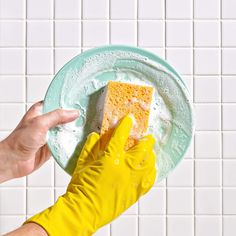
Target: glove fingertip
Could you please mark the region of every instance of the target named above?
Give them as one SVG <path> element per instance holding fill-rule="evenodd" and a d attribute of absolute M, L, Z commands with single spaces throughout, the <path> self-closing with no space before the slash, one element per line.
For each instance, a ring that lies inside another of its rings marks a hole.
<path fill-rule="evenodd" d="M 87 137 L 87 139 L 94 138 L 94 139 L 98 139 L 100 137 L 98 133 L 94 132 L 91 132 Z"/>
<path fill-rule="evenodd" d="M 153 135 L 152 134 L 148 134 L 150 135 L 147 135 L 140 139 L 140 143 L 141 142 L 145 143 L 145 146 L 150 150 L 152 150 L 154 146 L 156 141 Z"/>

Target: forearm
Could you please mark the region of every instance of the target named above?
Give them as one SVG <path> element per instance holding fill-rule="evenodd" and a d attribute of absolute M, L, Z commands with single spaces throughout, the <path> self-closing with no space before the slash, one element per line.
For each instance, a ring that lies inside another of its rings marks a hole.
<path fill-rule="evenodd" d="M 48 236 L 48 235 L 44 229 L 40 226 L 34 223 L 28 223 L 15 230 L 11 232 L 6 234 L 5 236 Z"/>

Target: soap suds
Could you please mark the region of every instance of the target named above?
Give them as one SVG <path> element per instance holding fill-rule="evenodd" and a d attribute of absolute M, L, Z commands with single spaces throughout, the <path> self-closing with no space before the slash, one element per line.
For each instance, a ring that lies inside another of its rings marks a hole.
<path fill-rule="evenodd" d="M 71 123 L 59 126 L 54 132 L 57 133 L 52 143 L 61 154 L 62 165 L 66 166 L 78 142 L 82 140 L 92 131 L 99 132 L 102 120 L 104 100 L 106 93 L 106 85 L 109 80 L 113 80 L 128 83 L 147 86 L 152 86 L 154 89 L 153 97 L 150 111 L 149 124 L 147 132 L 153 134 L 156 140 L 155 149 L 156 154 L 160 156 L 158 166 L 162 168 L 163 174 L 173 164 L 171 159 L 164 153 L 166 160 L 162 160 L 161 156 L 162 148 L 168 141 L 169 137 L 174 125 L 178 125 L 188 133 L 189 124 L 183 124 L 182 121 L 192 119 L 187 116 L 192 114 L 180 114 L 179 110 L 186 110 L 189 106 L 188 92 L 184 84 L 178 77 L 163 66 L 147 58 L 136 53 L 116 50 L 98 54 L 86 59 L 81 68 L 76 66 L 67 71 L 64 77 L 64 83 L 61 90 L 60 97 L 60 107 L 66 109 L 79 109 L 81 114 L 79 118 Z M 135 95 L 131 102 L 138 103 L 145 110 L 150 108 L 143 102 L 138 100 Z M 178 115 L 178 121 L 173 119 L 173 115 Z M 114 118 L 113 124 L 116 125 L 118 120 Z M 99 95 L 93 94 L 97 91 L 100 91 Z M 130 134 L 135 136 L 135 132 Z"/>

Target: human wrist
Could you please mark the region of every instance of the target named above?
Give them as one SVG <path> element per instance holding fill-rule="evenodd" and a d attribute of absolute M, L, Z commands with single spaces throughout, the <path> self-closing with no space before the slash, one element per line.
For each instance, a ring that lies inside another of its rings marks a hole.
<path fill-rule="evenodd" d="M 11 163 L 10 155 L 11 157 L 10 152 L 11 152 L 10 148 L 7 143 L 6 140 L 2 140 L 0 143 L 0 183 L 4 182 L 13 178 L 14 178 L 14 174 L 13 173 L 14 167 L 12 161 Z"/>

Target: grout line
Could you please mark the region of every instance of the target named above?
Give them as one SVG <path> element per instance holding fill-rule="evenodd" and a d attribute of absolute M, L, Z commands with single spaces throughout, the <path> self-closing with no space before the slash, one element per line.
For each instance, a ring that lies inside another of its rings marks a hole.
<path fill-rule="evenodd" d="M 222 105 L 220 104 L 229 105 L 236 105 L 236 101 L 234 102 L 194 102 L 195 105 L 201 105 L 205 106 L 210 105 Z M 4 105 L 8 105 L 8 104 L 10 105 L 26 103 L 27 104 L 31 104 L 37 102 L 37 100 L 35 101 L 25 101 L 27 102 L 21 101 L 10 101 L 8 102 L 0 101 L 0 104 Z M 47 78 L 52 76 L 55 74 L 50 74 L 52 75 L 31 75 L 27 76 L 27 75 L 24 77 L 28 78 L 29 77 L 45 77 Z M 0 80 L 1 78 L 2 77 L 6 78 L 6 76 L 2 76 L 0 74 Z M 216 130 L 205 130 L 208 131 L 218 131 Z M 20 76 L 16 76 L 16 77 L 20 77 L 25 76 L 24 75 Z M 10 77 L 14 77 L 15 76 L 8 76 Z M 204 130 L 199 130 L 202 131 L 206 131 Z M 232 130 L 231 128 L 230 130 Z"/>
<path fill-rule="evenodd" d="M 220 76 L 220 74 L 196 74 L 196 77 L 209 77 Z M 0 77 L 7 77 L 5 76 L 17 77 L 24 76 L 24 72 L 23 74 L 0 74 Z M 54 74 L 52 73 L 50 74 L 29 74 L 26 76 L 51 76 Z M 236 77 L 236 74 L 222 74 L 223 77 Z M 93 46 L 88 46 L 90 47 L 86 47 L 80 48 L 83 50 L 85 50 L 93 48 Z M 189 76 L 193 76 L 193 74 L 189 73 L 191 74 L 186 74 L 182 73 L 182 77 Z M 52 49 L 52 47 L 48 48 L 44 48 L 46 47 L 42 48 L 39 49 Z M 76 48 L 72 47 L 75 49 L 81 49 L 79 48 L 81 47 Z M 60 49 L 68 49 L 66 48 L 57 48 Z M 34 49 L 28 47 L 27 49 Z M 224 102 L 227 103 L 232 103 L 230 102 Z M 162 48 L 158 48 L 156 49 L 160 49 Z M 144 47 L 147 49 L 149 48 Z M 149 49 L 151 49 L 150 46 Z M 170 48 L 165 48 L 168 49 Z M 208 102 L 211 103 L 213 102 Z M 37 48 L 33 48 L 35 49 Z"/>
<path fill-rule="evenodd" d="M 128 18 L 115 18 L 111 19 L 103 18 L 83 19 L 77 18 L 57 18 L 53 19 L 47 18 L 31 18 L 33 19 L 28 18 L 24 19 L 25 18 L 14 18 L 10 19 L 4 18 L 0 18 L 0 21 L 12 22 L 12 21 L 16 22 L 17 21 L 58 21 L 81 21 L 79 20 L 88 21 L 109 21 L 107 20 L 114 21 L 134 21 L 134 19 Z M 222 19 L 216 18 L 193 18 L 195 19 L 189 18 L 170 18 L 166 19 L 166 17 L 164 20 L 167 21 L 167 22 L 176 21 L 193 21 L 191 20 L 198 22 L 204 21 L 209 22 L 215 21 L 226 22 L 230 22 L 228 21 L 235 22 L 236 20 L 236 18 L 227 18 Z M 163 20 L 162 18 L 151 18 L 147 19 L 143 18 L 139 18 L 138 21 L 163 21 Z"/>
<path fill-rule="evenodd" d="M 107 0 L 108 6 L 108 22 L 109 20 L 108 25 L 108 35 L 109 33 L 108 37 L 109 35 L 108 39 L 109 41 L 108 42 L 110 46 L 111 42 L 111 18 L 110 20 L 111 16 L 111 5 L 110 0 Z"/>
<path fill-rule="evenodd" d="M 193 49 L 191 48 L 198 50 L 214 50 L 219 49 L 219 46 L 180 46 L 175 45 L 177 46 L 166 46 L 167 49 L 175 50 L 182 49 Z M 7 46 L 0 46 L 1 51 L 2 50 L 22 49 L 26 48 L 23 46 L 19 46 L 9 45 Z M 26 47 L 29 49 L 50 49 L 53 47 L 51 46 L 43 46 L 37 45 L 39 46 L 32 46 Z M 55 48 L 63 49 L 72 48 L 80 48 L 80 46 L 55 46 Z M 140 45 L 144 48 L 148 48 L 152 49 L 153 48 L 161 49 L 164 47 L 162 46 L 152 46 L 146 45 L 148 46 L 142 45 Z M 227 49 L 236 50 L 236 45 L 234 46 L 222 46 L 223 49 Z M 84 48 L 93 47 L 95 46 L 93 45 L 89 46 L 85 46 Z M 216 74 L 208 74 L 210 73 L 206 74 L 206 75 L 210 76 Z M 54 24 L 57 22 L 53 22 Z M 138 20 L 137 23 L 139 23 Z M 111 24 L 111 22 L 108 23 Z M 198 74 L 201 75 L 203 74 Z M 224 74 L 227 75 L 229 74 Z M 81 22 L 82 24 L 82 21 Z"/>
<path fill-rule="evenodd" d="M 109 46 L 111 43 L 111 20 L 110 22 L 111 14 L 111 1 L 109 0 L 107 0 L 108 6 L 108 18 L 109 20 L 108 25 L 109 23 L 108 27 L 109 39 Z M 112 223 L 110 223 L 109 226 L 109 235 L 112 236 Z M 84 0 L 80 0 L 82 1 Z"/>
<path fill-rule="evenodd" d="M 164 57 L 166 61 L 167 59 L 167 40 L 166 19 L 167 5 L 166 0 L 164 0 L 163 8 L 164 6 L 163 13 L 164 26 L 163 28 L 164 32 L 163 37 L 164 35 Z M 164 226 L 165 231 L 165 235 L 167 236 L 168 234 L 168 220 L 167 216 L 168 210 L 168 193 L 167 188 L 168 190 L 168 186 L 167 177 L 165 180 L 165 222 L 164 220 L 165 228 Z"/>
<path fill-rule="evenodd" d="M 138 12 L 139 6 L 139 0 L 137 0 L 136 16 L 136 45 L 138 48 L 139 44 L 139 10 Z"/>
<path fill-rule="evenodd" d="M 135 14 L 136 14 L 135 18 L 136 22 L 135 27 L 136 25 L 136 44 L 137 48 L 139 44 L 138 29 L 138 22 L 139 16 L 138 12 L 139 4 L 139 0 L 137 0 L 135 1 L 136 5 L 136 10 Z M 137 208 L 137 210 L 138 214 L 136 214 L 137 224 L 136 223 L 137 236 L 141 235 L 140 234 L 139 230 L 140 226 L 140 201 L 138 201 Z"/>
<path fill-rule="evenodd" d="M 221 232 L 222 236 L 223 236 L 224 232 L 223 217 L 223 189 L 224 191 L 223 182 L 223 164 L 224 166 L 223 157 L 223 131 L 222 133 L 223 118 L 222 101 L 223 101 L 222 94 L 222 67 L 223 69 L 222 62 L 222 20 L 222 0 L 220 0 L 219 4 L 220 4 L 220 41 L 220 49 L 219 47 L 220 53 L 220 96 L 221 106 L 220 111 L 221 117 L 220 121 L 221 139 Z"/>
<path fill-rule="evenodd" d="M 175 50 L 182 49 L 191 49 L 193 48 L 197 50 L 214 50 L 219 49 L 219 46 L 193 46 L 195 47 L 189 46 L 179 46 L 175 45 L 177 46 L 166 46 L 167 49 Z M 7 46 L 0 46 L 1 51 L 2 50 L 23 49 L 24 49 L 24 46 L 19 46 L 9 45 Z M 50 49 L 53 47 L 51 46 L 43 46 L 37 45 L 39 46 L 29 46 L 28 49 Z M 81 48 L 78 46 L 55 46 L 55 48 L 63 49 L 72 48 Z M 148 46 L 142 45 L 140 45 L 144 48 L 148 48 L 152 49 L 153 48 L 161 49 L 164 47 L 162 46 L 152 46 L 146 45 Z M 236 50 L 236 45 L 234 46 L 222 46 L 223 49 L 227 49 Z M 90 47 L 94 47 L 94 45 L 89 46 L 83 47 L 85 48 Z M 211 76 L 213 74 L 209 74 L 209 73 L 205 75 Z M 137 23 L 139 23 L 138 20 Z M 111 24 L 111 22 L 108 23 Z M 52 22 L 55 23 L 57 22 Z M 226 73 L 225 75 L 227 75 Z M 81 22 L 82 24 L 82 21 Z"/>
<path fill-rule="evenodd" d="M 84 25 L 83 24 L 83 0 L 80 0 L 80 22 L 81 30 L 80 35 L 81 33 L 81 46 L 80 44 L 81 48 L 81 52 L 85 51 L 84 50 L 83 47 L 84 43 L 83 30 Z"/>
<path fill-rule="evenodd" d="M 28 79 L 26 75 L 27 75 L 27 19 L 27 0 L 24 1 L 25 9 L 25 15 L 24 20 L 25 30 L 24 35 L 25 43 L 24 41 L 25 58 L 25 64 L 24 73 L 25 79 L 24 77 L 25 85 L 25 101 L 24 99 L 25 112 L 27 112 L 27 93 L 28 83 Z M 26 176 L 25 179 L 25 201 L 26 199 L 25 206 L 25 220 L 27 220 L 28 210 L 28 203 L 27 205 L 28 199 L 28 176 Z"/>
<path fill-rule="evenodd" d="M 180 188 L 183 189 L 202 189 L 200 190 L 207 189 L 219 189 L 221 188 L 220 184 L 219 186 L 194 186 L 196 187 L 190 186 L 185 186 L 177 185 L 175 186 L 166 187 L 164 186 L 154 186 L 151 188 L 156 189 L 166 189 L 175 190 Z M 42 186 L 36 186 L 30 185 L 26 187 L 22 185 L 23 186 L 10 186 L 4 185 L 6 186 L 0 186 L 0 189 L 26 189 L 24 188 L 29 189 L 49 189 L 53 187 L 53 185 L 51 186 L 46 186 L 40 185 Z M 224 186 L 225 190 L 226 189 L 236 190 L 236 186 Z M 67 187 L 68 186 L 55 186 L 56 189 L 63 189 Z M 236 161 L 235 159 L 234 161 Z"/>
<path fill-rule="evenodd" d="M 194 106 L 195 98 L 195 59 L 195 52 L 194 48 L 195 44 L 195 36 L 194 32 L 195 28 L 194 21 L 195 14 L 194 13 L 194 9 L 195 1 L 193 0 L 192 3 L 192 74 L 193 72 L 192 81 L 192 101 Z M 193 172 L 193 190 L 192 188 L 193 194 L 193 235 L 196 235 L 196 198 L 195 193 L 196 195 L 195 186 L 196 182 L 195 177 L 195 168 L 196 170 L 195 160 L 196 156 L 195 155 L 195 135 L 193 135 L 192 141 L 194 145 L 193 146 L 192 154 L 193 156 L 193 164 L 192 168 Z"/>
<path fill-rule="evenodd" d="M 155 216 L 160 217 L 165 217 L 165 214 L 155 214 L 149 213 L 151 214 L 146 213 L 148 214 L 142 214 L 139 216 L 140 218 L 145 217 L 151 217 Z M 194 217 L 194 215 L 192 214 L 168 214 L 167 217 L 184 217 L 182 216 L 190 217 Z M 196 214 L 196 216 L 201 217 L 217 217 L 215 216 L 221 217 L 222 215 L 220 214 Z M 0 216 L 25 216 L 25 214 L 23 213 L 21 214 L 1 214 Z M 130 218 L 128 217 L 134 217 L 138 215 L 136 214 L 124 214 L 120 216 L 123 218 L 124 217 Z M 231 216 L 235 217 L 236 216 L 235 213 L 231 213 L 233 214 L 224 214 L 224 216 L 230 217 Z M 32 214 L 27 214 L 30 215 Z"/>
<path fill-rule="evenodd" d="M 53 59 L 52 57 L 53 63 L 52 63 L 53 65 L 53 77 L 55 74 L 55 66 L 56 68 L 55 63 L 55 20 L 54 22 L 55 16 L 55 0 L 53 0 L 53 15 L 52 19 L 53 19 L 52 25 L 53 29 L 52 28 L 53 34 Z M 56 199 L 56 187 L 55 189 L 56 183 L 56 165 L 54 160 L 53 162 L 53 172 L 52 176 L 53 180 L 52 179 L 53 185 L 53 200 L 55 203 Z"/>
<path fill-rule="evenodd" d="M 219 78 L 220 74 L 211 74 L 213 75 L 201 74 L 194 75 L 192 74 L 183 74 L 183 77 L 190 76 L 194 76 L 200 79 L 210 78 L 218 76 Z M 3 77 L 5 78 L 8 77 L 21 77 L 25 75 L 23 74 L 0 74 L 0 80 L 2 76 Z M 27 77 L 36 77 L 40 76 L 43 77 L 47 77 L 52 75 L 54 74 L 28 74 Z M 226 75 L 222 75 L 222 77 L 231 78 L 235 78 L 236 76 L 236 74 L 228 74 Z M 86 49 L 86 50 L 90 48 L 91 47 L 86 47 L 82 48 L 78 47 L 69 48 L 72 49 L 76 49 L 74 50 L 82 49 Z M 199 103 L 221 103 L 220 101 L 218 102 L 213 102 L 209 101 L 207 102 L 196 102 Z M 236 103 L 236 99 L 234 102 L 228 101 L 221 102 L 228 104 L 226 103 Z M 157 49 L 163 49 L 163 47 L 158 47 L 160 48 L 154 48 Z M 69 49 L 67 48 L 57 48 L 60 49 Z M 152 49 L 150 48 L 146 48 L 145 46 L 145 49 Z"/>

